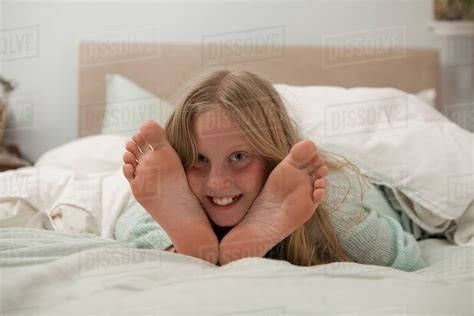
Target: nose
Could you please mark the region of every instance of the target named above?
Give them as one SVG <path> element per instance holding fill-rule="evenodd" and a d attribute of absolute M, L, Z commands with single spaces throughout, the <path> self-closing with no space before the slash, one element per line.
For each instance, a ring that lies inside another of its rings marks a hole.
<path fill-rule="evenodd" d="M 225 189 L 229 187 L 231 183 L 229 176 L 229 175 L 226 169 L 222 167 L 211 167 L 211 169 L 208 176 L 207 182 L 207 186 L 212 192 L 217 193 L 218 193 Z"/>

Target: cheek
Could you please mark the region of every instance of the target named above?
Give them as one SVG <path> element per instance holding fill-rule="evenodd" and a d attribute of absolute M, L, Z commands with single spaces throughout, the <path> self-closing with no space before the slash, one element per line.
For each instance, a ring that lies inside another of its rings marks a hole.
<path fill-rule="evenodd" d="M 246 190 L 250 193 L 258 194 L 261 190 L 265 182 L 264 169 L 264 165 L 260 163 L 256 163 L 249 166 L 243 170 L 239 171 L 235 175 L 236 180 L 241 184 L 242 189 Z"/>
<path fill-rule="evenodd" d="M 189 186 L 191 190 L 195 195 L 199 195 L 202 185 L 203 177 L 201 176 L 197 170 L 190 169 L 186 171 L 186 175 Z"/>

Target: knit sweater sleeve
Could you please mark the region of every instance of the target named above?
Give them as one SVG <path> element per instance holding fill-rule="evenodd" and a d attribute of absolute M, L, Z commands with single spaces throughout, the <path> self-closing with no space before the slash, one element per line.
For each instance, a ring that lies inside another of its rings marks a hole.
<path fill-rule="evenodd" d="M 327 179 L 327 204 L 331 220 L 335 228 L 341 246 L 348 256 L 356 262 L 360 263 L 392 267 L 404 271 L 414 271 L 424 267 L 418 243 L 412 234 L 404 231 L 393 210 L 375 186 L 358 181 L 353 170 L 345 170 L 343 175 L 340 171 L 331 172 Z"/>
<path fill-rule="evenodd" d="M 123 211 L 116 223 L 114 230 L 114 236 L 116 240 L 125 242 L 137 248 L 148 249 L 155 249 L 164 250 L 172 245 L 170 238 L 164 230 L 139 203 L 135 202 Z"/>

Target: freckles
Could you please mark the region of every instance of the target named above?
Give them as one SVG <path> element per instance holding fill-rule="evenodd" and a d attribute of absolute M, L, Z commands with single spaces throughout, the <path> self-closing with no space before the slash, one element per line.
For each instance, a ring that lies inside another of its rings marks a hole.
<path fill-rule="evenodd" d="M 238 171 L 234 175 L 236 180 L 240 183 L 246 183 L 251 186 L 262 186 L 265 181 L 264 176 L 264 164 L 259 163 L 252 163 Z"/>

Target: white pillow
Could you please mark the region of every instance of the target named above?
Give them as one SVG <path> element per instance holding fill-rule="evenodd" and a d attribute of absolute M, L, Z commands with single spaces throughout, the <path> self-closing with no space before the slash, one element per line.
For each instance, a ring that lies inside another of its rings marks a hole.
<path fill-rule="evenodd" d="M 79 174 L 104 173 L 113 172 L 122 167 L 122 158 L 125 151 L 125 146 L 130 137 L 115 135 L 96 135 L 77 139 L 50 150 L 43 154 L 36 162 L 34 166 L 50 166 L 57 167 L 72 171 Z"/>
<path fill-rule="evenodd" d="M 128 136 L 132 136 L 139 128 L 143 121 L 150 119 L 154 119 L 163 127 L 172 111 L 172 106 L 167 102 L 161 99 L 122 76 L 115 74 L 106 75 L 106 105 L 101 132 L 103 134 L 116 134 Z"/>
<path fill-rule="evenodd" d="M 440 113 L 413 95 L 391 88 L 346 88 L 317 86 L 301 87 L 278 84 L 274 86 L 282 96 L 291 116 L 297 121 L 304 135 L 316 143 L 341 154 L 350 159 L 360 167 L 362 173 L 377 182 L 398 189 L 414 201 L 445 219 L 455 219 L 461 216 L 474 198 L 473 162 L 474 138 L 473 134 L 457 126 Z"/>
<path fill-rule="evenodd" d="M 434 108 L 436 108 L 436 97 L 437 95 L 435 90 L 433 89 L 428 89 L 420 91 L 415 95 L 420 99 L 420 100 Z"/>

